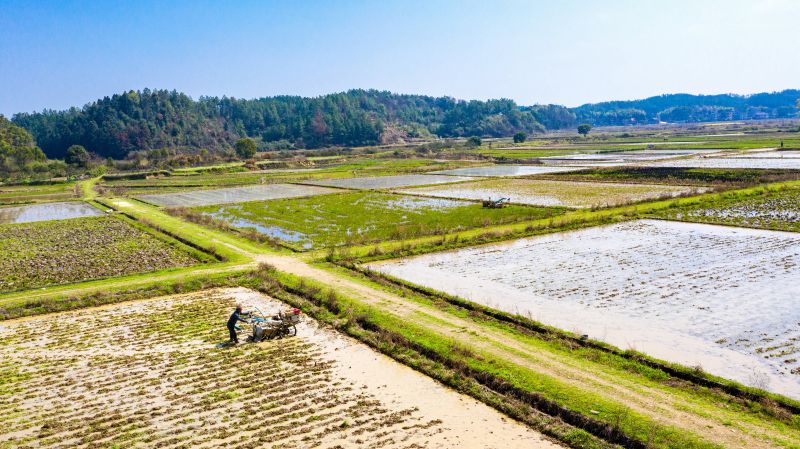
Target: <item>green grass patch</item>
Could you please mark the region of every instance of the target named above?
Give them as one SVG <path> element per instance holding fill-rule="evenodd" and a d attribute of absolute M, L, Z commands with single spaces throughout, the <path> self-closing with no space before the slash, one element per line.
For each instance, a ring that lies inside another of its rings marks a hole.
<path fill-rule="evenodd" d="M 372 192 L 355 192 L 294 199 L 286 199 L 194 208 L 199 212 L 211 214 L 238 227 L 249 227 L 277 238 L 296 248 L 308 249 L 409 238 L 500 224 L 552 217 L 562 214 L 564 209 L 558 208 L 511 206 L 500 209 L 488 209 L 471 202 L 416 197 Z"/>

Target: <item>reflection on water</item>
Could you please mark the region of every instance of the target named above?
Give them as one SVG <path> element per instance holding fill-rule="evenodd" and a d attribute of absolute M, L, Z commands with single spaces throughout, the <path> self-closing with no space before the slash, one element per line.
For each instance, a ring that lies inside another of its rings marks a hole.
<path fill-rule="evenodd" d="M 56 220 L 94 216 L 98 216 L 103 214 L 100 210 L 90 205 L 83 202 L 57 202 L 22 206 L 0 208 L 0 224 L 24 223 L 51 220 Z"/>
<path fill-rule="evenodd" d="M 290 230 L 278 226 L 270 225 L 264 225 L 226 213 L 224 208 L 219 211 L 205 214 L 217 219 L 224 220 L 232 226 L 238 229 L 248 228 L 253 229 L 260 233 L 270 237 L 294 243 L 298 243 L 302 242 L 303 249 L 309 249 L 313 246 L 307 235 L 303 233 Z"/>

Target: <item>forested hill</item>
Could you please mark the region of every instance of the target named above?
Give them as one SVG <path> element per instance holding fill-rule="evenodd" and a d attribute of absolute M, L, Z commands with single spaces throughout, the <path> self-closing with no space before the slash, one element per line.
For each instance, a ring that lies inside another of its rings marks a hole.
<path fill-rule="evenodd" d="M 800 90 L 791 89 L 779 92 L 744 95 L 727 94 L 711 95 L 671 94 L 630 101 L 614 101 L 584 105 L 572 109 L 578 121 L 596 126 L 617 125 L 646 124 L 665 122 L 679 123 L 694 122 L 789 118 L 796 117 L 798 112 L 797 103 L 800 96 Z"/>
<path fill-rule="evenodd" d="M 14 115 L 13 122 L 31 132 L 39 145 L 50 158 L 62 158 L 70 145 L 78 144 L 104 157 L 123 158 L 131 151 L 165 148 L 183 148 L 189 151 L 204 149 L 215 151 L 228 150 L 240 137 L 252 137 L 260 140 L 262 147 L 275 142 L 285 147 L 312 148 L 332 145 L 359 146 L 429 135 L 445 137 L 482 136 L 509 136 L 517 132 L 533 133 L 545 130 L 545 126 L 557 127 L 574 125 L 574 117 L 566 108 L 559 106 L 540 106 L 521 108 L 511 100 L 461 101 L 446 97 L 396 94 L 372 90 L 355 90 L 313 98 L 284 96 L 245 100 L 231 98 L 203 97 L 197 100 L 174 91 L 144 89 L 106 97 L 78 109 Z"/>

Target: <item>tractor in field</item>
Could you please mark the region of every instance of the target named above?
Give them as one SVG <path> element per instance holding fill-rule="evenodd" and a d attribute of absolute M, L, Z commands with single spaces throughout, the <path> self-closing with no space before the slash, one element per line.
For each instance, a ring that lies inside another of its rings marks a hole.
<path fill-rule="evenodd" d="M 296 326 L 301 320 L 301 314 L 300 310 L 295 308 L 287 311 L 280 311 L 275 315 L 267 317 L 262 314 L 252 314 L 250 320 L 253 330 L 252 335 L 247 338 L 247 342 L 260 342 L 266 340 L 278 338 L 282 338 L 286 336 L 296 336 L 297 332 Z"/>
<path fill-rule="evenodd" d="M 494 200 L 490 199 L 481 201 L 484 208 L 502 208 L 506 206 L 510 203 L 510 198 L 501 198 Z"/>

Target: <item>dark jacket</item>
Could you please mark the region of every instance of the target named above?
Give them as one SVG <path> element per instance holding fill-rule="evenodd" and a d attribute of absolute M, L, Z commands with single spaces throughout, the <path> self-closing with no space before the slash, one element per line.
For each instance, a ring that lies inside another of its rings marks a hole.
<path fill-rule="evenodd" d="M 237 321 L 248 322 L 240 316 L 241 312 L 237 310 L 236 309 L 230 317 L 227 323 L 227 328 L 232 329 L 234 328 L 237 322 Z"/>

